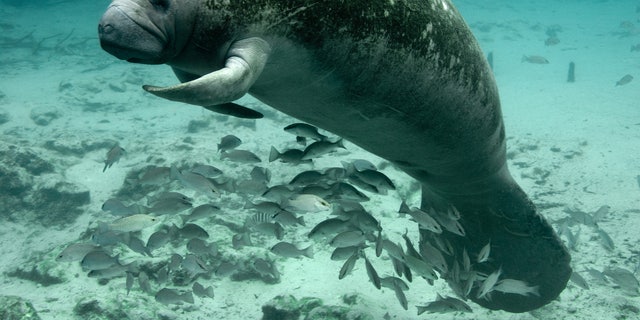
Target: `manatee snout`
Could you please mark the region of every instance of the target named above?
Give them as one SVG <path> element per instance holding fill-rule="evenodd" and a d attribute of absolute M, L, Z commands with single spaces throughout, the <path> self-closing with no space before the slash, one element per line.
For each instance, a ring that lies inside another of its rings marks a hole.
<path fill-rule="evenodd" d="M 136 15 L 130 8 L 117 5 L 111 5 L 102 16 L 98 26 L 98 31 L 101 47 L 106 51 L 119 59 L 135 63 L 152 64 L 161 64 L 166 62 L 163 55 L 167 41 L 163 33 L 148 17 Z"/>

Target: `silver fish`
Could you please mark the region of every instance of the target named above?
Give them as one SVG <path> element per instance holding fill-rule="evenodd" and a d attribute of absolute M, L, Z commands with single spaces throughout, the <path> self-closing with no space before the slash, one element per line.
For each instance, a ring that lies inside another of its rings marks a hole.
<path fill-rule="evenodd" d="M 438 269 L 439 273 L 448 273 L 448 266 L 444 257 L 439 250 L 434 247 L 429 243 L 425 242 L 420 246 L 421 252 L 422 257 L 431 265 Z"/>
<path fill-rule="evenodd" d="M 382 229 L 378 220 L 373 217 L 369 212 L 362 210 L 358 210 L 354 211 L 347 212 L 351 214 L 350 223 L 358 229 L 366 233 L 370 232 L 381 231 Z"/>
<path fill-rule="evenodd" d="M 192 275 L 195 275 L 203 273 L 208 273 L 209 270 L 205 262 L 195 255 L 193 254 L 186 254 L 184 258 L 181 263 L 181 267 Z"/>
<path fill-rule="evenodd" d="M 388 277 L 381 278 L 380 281 L 382 287 L 391 288 L 389 289 L 394 289 L 394 287 L 397 287 L 404 291 L 405 291 L 409 290 L 409 286 L 400 278 L 392 276 L 386 276 Z"/>
<path fill-rule="evenodd" d="M 301 212 L 308 212 L 315 213 L 323 211 L 330 210 L 332 206 L 327 201 L 313 194 L 297 194 L 288 199 L 284 201 L 283 205 L 284 209 L 296 211 Z"/>
<path fill-rule="evenodd" d="M 356 246 L 360 245 L 364 243 L 366 239 L 363 232 L 359 230 L 351 230 L 349 231 L 345 231 L 337 235 L 331 240 L 329 244 L 334 247 L 341 247 Z"/>
<path fill-rule="evenodd" d="M 132 273 L 131 272 L 127 272 L 126 275 L 126 280 L 125 284 L 127 295 L 127 297 L 133 285 L 134 281 L 134 277 Z"/>
<path fill-rule="evenodd" d="M 223 172 L 219 169 L 213 166 L 201 164 L 199 165 L 194 166 L 191 172 L 202 175 L 203 176 L 209 178 L 214 178 L 219 176 L 223 174 Z"/>
<path fill-rule="evenodd" d="M 572 282 L 579 287 L 585 290 L 589 290 L 590 289 L 588 284 L 586 280 L 580 274 L 575 271 L 573 271 L 570 278 L 571 282 Z"/>
<path fill-rule="evenodd" d="M 125 217 L 116 220 L 112 222 L 107 225 L 109 230 L 121 232 L 132 232 L 139 231 L 146 228 L 154 225 L 158 223 L 159 221 L 157 217 L 152 216 L 144 214 L 137 214 Z"/>
<path fill-rule="evenodd" d="M 192 207 L 192 203 L 178 198 L 163 198 L 165 199 L 160 199 L 154 203 L 152 207 L 147 208 L 147 213 L 153 213 L 156 215 L 171 215 L 179 213 Z"/>
<path fill-rule="evenodd" d="M 218 145 L 218 151 L 224 152 L 230 150 L 234 149 L 239 146 L 242 142 L 243 141 L 239 138 L 233 135 L 228 135 L 223 137 L 222 137 L 220 142 Z"/>
<path fill-rule="evenodd" d="M 104 160 L 105 165 L 103 169 L 104 173 L 108 167 L 109 169 L 116 161 L 117 163 L 123 154 L 124 154 L 125 150 L 116 144 L 115 146 L 110 149 L 107 153 L 106 158 L 105 162 Z"/>
<path fill-rule="evenodd" d="M 490 251 L 491 247 L 491 242 L 489 241 L 480 251 L 478 254 L 476 261 L 479 263 L 481 263 L 485 262 L 489 260 Z"/>
<path fill-rule="evenodd" d="M 629 83 L 633 80 L 634 77 L 629 74 L 624 75 L 621 79 L 617 81 L 615 86 L 620 86 L 625 85 Z"/>
<path fill-rule="evenodd" d="M 245 246 L 251 246 L 252 244 L 250 236 L 248 232 L 242 232 L 244 233 L 235 234 L 232 238 L 232 247 L 235 249 L 240 249 Z"/>
<path fill-rule="evenodd" d="M 164 284 L 168 280 L 169 274 L 169 269 L 168 265 L 166 265 L 161 268 L 158 271 L 156 275 L 156 280 L 159 285 Z"/>
<path fill-rule="evenodd" d="M 477 299 L 483 298 L 488 299 L 490 298 L 487 295 L 493 291 L 500 277 L 502 272 L 501 268 L 499 268 L 499 269 L 490 274 L 483 282 L 478 293 Z"/>
<path fill-rule="evenodd" d="M 119 261 L 118 256 L 113 257 L 101 250 L 97 251 L 92 251 L 86 254 L 81 261 L 81 265 L 84 270 L 99 270 L 106 269 L 112 266 L 116 265 L 120 265 Z"/>
<path fill-rule="evenodd" d="M 105 269 L 92 270 L 86 275 L 91 278 L 104 279 L 110 279 L 117 278 L 128 275 L 130 270 L 135 268 L 130 265 L 113 265 Z"/>
<path fill-rule="evenodd" d="M 614 251 L 615 247 L 614 243 L 611 237 L 603 230 L 599 228 L 596 230 L 599 236 L 600 241 L 603 247 L 609 251 Z"/>
<path fill-rule="evenodd" d="M 140 254 L 145 255 L 151 255 L 147 248 L 146 248 L 145 244 L 142 240 L 137 237 L 130 235 L 127 242 L 125 244 L 133 251 Z"/>
<path fill-rule="evenodd" d="M 147 293 L 151 293 L 152 291 L 151 286 L 149 282 L 149 278 L 147 274 L 145 272 L 141 271 L 138 275 L 138 282 L 141 289 L 143 291 Z"/>
<path fill-rule="evenodd" d="M 639 290 L 640 286 L 639 282 L 632 272 L 626 269 L 618 267 L 607 267 L 602 273 L 609 278 L 621 288 L 627 295 L 636 297 L 640 295 Z"/>
<path fill-rule="evenodd" d="M 305 123 L 294 123 L 284 127 L 284 131 L 295 135 L 299 137 L 309 138 L 311 139 L 318 140 L 322 141 L 327 139 L 327 136 L 320 134 L 315 126 L 310 125 Z"/>
<path fill-rule="evenodd" d="M 179 231 L 180 235 L 188 239 L 197 238 L 199 238 L 204 239 L 209 238 L 209 234 L 201 227 L 195 224 L 190 223 L 186 223 Z"/>
<path fill-rule="evenodd" d="M 194 173 L 186 171 L 179 171 L 175 166 L 171 166 L 171 174 L 172 178 L 177 179 L 185 187 L 214 198 L 220 195 L 219 191 L 212 181 L 205 177 L 201 175 Z"/>
<path fill-rule="evenodd" d="M 78 261 L 82 259 L 90 252 L 104 250 L 100 247 L 90 243 L 74 243 L 69 245 L 61 252 L 56 257 L 56 261 L 63 262 L 67 262 Z"/>
<path fill-rule="evenodd" d="M 187 242 L 186 247 L 188 251 L 194 254 L 199 255 L 207 255 L 216 256 L 218 252 L 217 244 L 213 243 L 210 244 L 205 241 L 199 238 L 192 238 Z"/>
<path fill-rule="evenodd" d="M 425 312 L 436 313 L 461 312 L 472 312 L 471 307 L 463 301 L 452 297 L 443 297 L 438 294 L 436 300 L 431 302 L 424 306 L 417 306 L 417 314 L 420 315 Z"/>
<path fill-rule="evenodd" d="M 408 214 L 419 224 L 420 228 L 439 234 L 442 233 L 442 229 L 438 222 L 426 212 L 417 208 L 411 208 Z"/>
<path fill-rule="evenodd" d="M 174 271 L 178 270 L 183 260 L 183 257 L 179 254 L 175 253 L 171 255 L 169 264 L 166 266 L 168 266 L 168 270 L 173 272 Z"/>
<path fill-rule="evenodd" d="M 365 262 L 365 266 L 367 273 L 368 276 L 370 280 L 374 285 L 377 289 L 381 289 L 381 281 L 378 274 L 368 259 L 365 254 L 364 258 Z"/>
<path fill-rule="evenodd" d="M 280 160 L 281 162 L 288 163 L 296 165 L 302 163 L 309 163 L 313 161 L 311 159 L 303 160 L 302 159 L 304 152 L 303 150 L 295 149 L 288 149 L 283 152 L 279 152 L 276 148 L 272 146 L 270 151 L 269 158 L 269 162 L 274 162 L 272 161 Z"/>
<path fill-rule="evenodd" d="M 391 190 L 396 190 L 395 186 L 391 180 L 383 173 L 379 171 L 368 169 L 363 170 L 354 172 L 354 175 L 366 183 L 374 186 L 378 189 Z"/>
<path fill-rule="evenodd" d="M 332 197 L 343 200 L 350 200 L 362 202 L 369 201 L 369 197 L 364 194 L 351 185 L 347 183 L 342 182 L 338 182 L 331 185 Z"/>
<path fill-rule="evenodd" d="M 128 206 L 124 204 L 119 200 L 114 198 L 112 198 L 105 201 L 102 206 L 101 209 L 114 215 L 123 216 L 127 216 L 139 213 L 142 213 L 139 206 L 135 204 Z"/>
<path fill-rule="evenodd" d="M 347 247 L 337 248 L 332 252 L 331 259 L 331 260 L 336 261 L 346 260 L 347 259 L 353 255 L 358 254 L 361 249 L 362 251 L 363 247 L 364 246 L 351 246 Z"/>
<path fill-rule="evenodd" d="M 279 242 L 270 249 L 270 251 L 280 256 L 289 258 L 293 258 L 303 256 L 305 256 L 309 258 L 313 258 L 313 247 L 309 246 L 303 249 L 299 249 L 294 245 L 290 243 L 286 242 Z"/>
<path fill-rule="evenodd" d="M 195 295 L 202 298 L 206 297 L 213 298 L 214 298 L 214 294 L 213 287 L 211 286 L 206 287 L 206 288 L 198 282 L 197 281 L 193 283 L 192 290 Z"/>
<path fill-rule="evenodd" d="M 307 160 L 319 157 L 334 151 L 339 148 L 346 149 L 343 143 L 343 139 L 341 138 L 335 142 L 325 141 L 317 141 L 311 144 L 305 148 L 303 156 L 302 155 L 301 160 Z"/>
<path fill-rule="evenodd" d="M 290 226 L 299 225 L 304 226 L 306 225 L 303 216 L 297 217 L 291 212 L 284 210 L 282 210 L 276 214 L 273 218 L 274 221 L 279 223 L 284 226 Z"/>
<path fill-rule="evenodd" d="M 548 64 L 549 62 L 547 59 L 541 56 L 533 55 L 528 56 L 524 55 L 523 54 L 522 61 L 522 62 L 526 62 L 534 64 Z"/>
<path fill-rule="evenodd" d="M 152 252 L 168 243 L 170 239 L 170 235 L 165 231 L 164 230 L 160 230 L 155 232 L 148 238 L 146 246 L 147 251 L 151 253 Z"/>
<path fill-rule="evenodd" d="M 262 195 L 262 197 L 273 200 L 279 200 L 283 198 L 289 197 L 293 192 L 288 186 L 284 185 L 278 185 L 268 188 Z"/>
<path fill-rule="evenodd" d="M 346 221 L 339 218 L 330 218 L 319 223 L 309 232 L 308 236 L 310 239 L 319 240 L 320 238 L 332 236 L 339 233 L 349 230 L 352 226 Z"/>
<path fill-rule="evenodd" d="M 170 176 L 170 167 L 159 167 L 151 166 L 146 168 L 137 181 L 140 185 L 161 185 L 169 182 Z"/>
<path fill-rule="evenodd" d="M 318 171 L 314 170 L 309 170 L 300 173 L 295 176 L 289 183 L 290 185 L 297 186 L 302 186 L 317 183 L 324 179 L 324 174 Z"/>
<path fill-rule="evenodd" d="M 234 162 L 245 163 L 258 163 L 262 161 L 259 157 L 252 152 L 245 150 L 232 150 L 226 151 L 221 153 L 220 159 L 222 160 L 227 159 Z"/>
<path fill-rule="evenodd" d="M 414 272 L 418 275 L 423 277 L 427 279 L 436 280 L 438 279 L 437 275 L 429 264 L 422 259 L 417 258 L 409 255 L 405 255 L 404 260 L 405 265 L 413 272 Z"/>
<path fill-rule="evenodd" d="M 408 310 L 408 302 L 403 290 L 394 282 L 392 283 L 394 292 L 403 309 Z"/>
<path fill-rule="evenodd" d="M 496 283 L 492 290 L 498 291 L 506 293 L 517 294 L 525 296 L 530 296 L 532 295 L 539 296 L 539 286 L 530 286 L 525 282 L 520 280 L 510 279 L 502 279 Z"/>
<path fill-rule="evenodd" d="M 272 236 L 276 238 L 278 240 L 282 240 L 284 236 L 284 229 L 281 224 L 280 224 L 276 222 L 263 222 L 252 226 L 252 229 L 268 236 Z"/>
<path fill-rule="evenodd" d="M 359 256 L 359 252 L 356 252 L 350 256 L 345 262 L 341 268 L 340 272 L 339 273 L 339 280 L 343 279 L 347 275 L 351 273 Z"/>
<path fill-rule="evenodd" d="M 187 222 L 201 219 L 211 217 L 219 213 L 220 213 L 220 208 L 214 205 L 210 204 L 203 204 L 199 206 L 192 209 L 190 214 L 185 216 L 181 216 L 183 224 L 187 223 Z"/>
<path fill-rule="evenodd" d="M 238 268 L 238 266 L 237 265 L 230 262 L 223 262 L 215 269 L 214 274 L 219 277 L 223 277 L 228 276 L 235 272 Z"/>
<path fill-rule="evenodd" d="M 186 303 L 193 304 L 194 302 L 193 296 L 191 292 L 180 292 L 174 289 L 164 288 L 157 292 L 155 296 L 155 300 L 163 304 L 168 305 L 173 304 L 180 305 Z"/>

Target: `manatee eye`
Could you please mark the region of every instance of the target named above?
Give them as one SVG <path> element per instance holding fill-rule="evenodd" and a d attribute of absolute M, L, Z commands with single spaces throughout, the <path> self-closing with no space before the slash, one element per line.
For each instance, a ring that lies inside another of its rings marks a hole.
<path fill-rule="evenodd" d="M 149 0 L 150 3 L 155 7 L 166 11 L 169 7 L 169 0 Z"/>

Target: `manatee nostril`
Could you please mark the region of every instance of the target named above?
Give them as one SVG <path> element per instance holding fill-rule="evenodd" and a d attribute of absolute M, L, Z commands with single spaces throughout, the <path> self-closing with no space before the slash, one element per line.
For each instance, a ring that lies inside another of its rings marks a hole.
<path fill-rule="evenodd" d="M 107 34 L 111 33 L 114 29 L 110 24 L 106 24 L 106 25 L 99 24 L 98 28 L 98 32 L 101 34 Z"/>

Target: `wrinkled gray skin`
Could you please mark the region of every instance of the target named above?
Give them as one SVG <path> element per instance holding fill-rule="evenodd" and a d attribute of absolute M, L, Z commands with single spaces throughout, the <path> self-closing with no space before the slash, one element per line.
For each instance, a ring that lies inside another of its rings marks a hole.
<path fill-rule="evenodd" d="M 486 275 L 502 267 L 502 278 L 512 278 L 539 286 L 540 296 L 526 296 L 493 292 L 490 300 L 478 297 L 478 285 L 474 287 L 469 297 L 482 306 L 516 312 L 533 310 L 555 299 L 564 288 L 571 273 L 568 253 L 551 228 L 510 175 L 506 165 L 505 136 L 497 90 L 492 74 L 471 32 L 450 1 L 330 0 L 256 0 L 251 2 L 230 0 L 116 0 L 109 6 L 99 25 L 101 46 L 115 57 L 135 63 L 166 64 L 172 67 L 183 84 L 167 88 L 144 86 L 145 90 L 164 98 L 208 107 L 227 103 L 248 93 L 270 106 L 299 119 L 332 132 L 390 161 L 423 184 L 423 208 L 441 210 L 453 204 L 462 214 L 460 222 L 466 231 L 465 238 L 446 231 L 440 236 L 451 243 L 456 254 L 447 257 L 450 270 L 454 262 L 462 264 L 462 252 L 465 248 L 473 259 L 484 245 L 491 241 L 491 259 L 484 264 L 474 265 L 473 269 Z M 451 274 L 443 274 L 453 289 L 463 286 L 462 280 Z M 431 241 L 434 235 L 422 230 L 422 241 Z"/>

